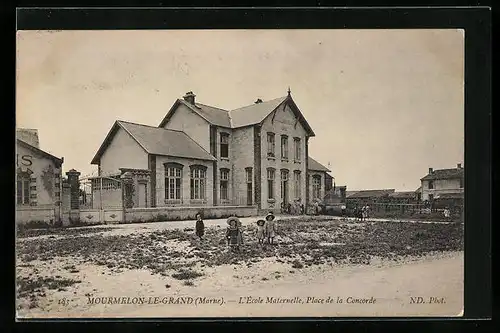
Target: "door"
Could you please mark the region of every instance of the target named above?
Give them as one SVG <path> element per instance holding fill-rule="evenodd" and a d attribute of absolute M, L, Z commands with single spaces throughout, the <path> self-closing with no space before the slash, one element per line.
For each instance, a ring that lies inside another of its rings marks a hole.
<path fill-rule="evenodd" d="M 147 185 L 148 184 L 140 183 L 138 185 L 138 207 L 143 208 L 147 207 Z"/>

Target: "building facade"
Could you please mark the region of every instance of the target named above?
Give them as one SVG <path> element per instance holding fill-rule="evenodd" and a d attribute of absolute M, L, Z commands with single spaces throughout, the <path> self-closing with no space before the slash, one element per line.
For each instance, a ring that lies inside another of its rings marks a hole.
<path fill-rule="evenodd" d="M 264 102 L 259 99 L 254 104 L 234 110 L 225 110 L 196 102 L 194 93 L 190 92 L 181 99 L 177 99 L 157 128 L 149 126 L 120 121 L 115 123 L 92 161 L 99 167 L 100 175 L 120 175 L 122 169 L 142 170 L 150 175 L 139 188 L 143 200 L 139 200 L 138 207 L 185 206 L 239 206 L 243 205 L 256 206 L 260 209 L 278 211 L 288 204 L 299 202 L 306 204 L 313 198 L 323 199 L 328 182 L 327 175 L 328 169 L 308 156 L 309 141 L 314 133 L 290 95 Z"/>
<path fill-rule="evenodd" d="M 38 131 L 30 129 L 16 129 L 17 138 L 16 143 L 16 223 L 39 222 L 56 223 L 60 221 L 61 217 L 62 170 L 63 158 L 56 157 L 40 149 L 39 144 Z"/>
<path fill-rule="evenodd" d="M 428 174 L 421 179 L 421 199 L 424 201 L 432 201 L 437 199 L 453 196 L 463 197 L 464 191 L 464 169 L 461 164 L 457 164 L 457 168 L 447 169 L 442 169 L 434 170 L 433 168 L 429 168 Z"/>

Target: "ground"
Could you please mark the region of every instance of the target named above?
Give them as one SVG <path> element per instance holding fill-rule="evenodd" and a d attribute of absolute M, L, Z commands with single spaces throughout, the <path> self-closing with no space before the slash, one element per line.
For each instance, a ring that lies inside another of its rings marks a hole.
<path fill-rule="evenodd" d="M 301 217 L 290 219 L 280 218 L 278 222 L 279 234 L 276 245 L 259 246 L 255 238 L 255 218 L 242 218 L 245 243 L 239 254 L 228 252 L 223 238 L 226 225 L 224 220 L 205 221 L 207 233 L 201 242 L 194 234 L 194 221 L 180 222 L 164 222 L 55 229 L 19 230 L 17 240 L 18 317 L 119 317 L 254 316 L 400 316 L 413 315 L 454 316 L 461 312 L 463 305 L 463 225 L 459 223 L 431 223 L 372 220 L 365 222 L 343 221 L 329 217 Z"/>

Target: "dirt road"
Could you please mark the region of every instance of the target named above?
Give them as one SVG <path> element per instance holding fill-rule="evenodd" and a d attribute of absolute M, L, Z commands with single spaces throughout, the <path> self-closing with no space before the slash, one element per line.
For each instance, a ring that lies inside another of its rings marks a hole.
<path fill-rule="evenodd" d="M 324 265 L 294 270 L 289 267 L 263 261 L 250 268 L 232 265 L 220 266 L 216 269 L 207 272 L 207 276 L 193 286 L 165 286 L 166 280 L 143 271 L 129 271 L 117 276 L 101 275 L 97 267 L 86 269 L 84 279 L 89 283 L 76 286 L 66 294 L 72 303 L 68 305 L 60 305 L 61 293 L 55 299 L 48 295 L 48 302 L 34 312 L 24 312 L 23 317 L 216 317 L 311 316 L 315 317 L 360 316 L 459 316 L 463 307 L 463 252 L 449 252 L 403 263 L 375 262 L 370 265 L 351 265 L 339 267 Z M 195 300 L 201 296 L 221 302 L 208 304 L 161 304 L 176 299 L 180 296 L 191 297 Z M 128 303 L 137 302 L 138 297 L 143 297 L 144 304 L 90 304 L 109 300 L 109 297 L 120 297 Z M 355 299 L 365 299 L 366 304 L 352 303 Z M 268 301 L 285 301 L 302 303 L 268 303 Z M 100 285 L 99 290 L 88 288 Z"/>

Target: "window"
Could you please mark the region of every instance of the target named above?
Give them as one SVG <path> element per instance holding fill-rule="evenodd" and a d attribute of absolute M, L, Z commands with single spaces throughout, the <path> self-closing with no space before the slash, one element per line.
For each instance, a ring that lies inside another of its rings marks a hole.
<path fill-rule="evenodd" d="M 294 160 L 296 161 L 300 161 L 301 159 L 301 139 L 299 138 L 294 138 Z"/>
<path fill-rule="evenodd" d="M 430 189 L 434 189 L 434 185 L 433 181 L 429 181 L 428 184 L 428 188 Z"/>
<path fill-rule="evenodd" d="M 434 195 L 433 194 L 429 194 L 428 197 L 429 201 L 433 201 L 434 199 Z"/>
<path fill-rule="evenodd" d="M 460 185 L 459 183 L 460 188 L 463 188 L 464 186 L 464 179 L 461 178 L 460 181 Z"/>
<path fill-rule="evenodd" d="M 275 157 L 275 134 L 273 133 L 268 132 L 267 134 L 268 152 L 268 156 L 271 157 Z"/>
<path fill-rule="evenodd" d="M 288 202 L 288 170 L 281 170 L 281 197 L 283 205 L 286 205 Z"/>
<path fill-rule="evenodd" d="M 275 169 L 271 168 L 268 168 L 267 170 L 268 188 L 268 199 L 274 199 L 274 187 L 275 173 Z"/>
<path fill-rule="evenodd" d="M 301 197 L 301 175 L 300 171 L 295 171 L 294 174 L 294 195 L 296 199 L 302 198 Z"/>
<path fill-rule="evenodd" d="M 191 178 L 190 183 L 191 195 L 191 199 L 196 200 L 205 200 L 206 176 L 206 167 L 202 166 L 191 166 Z"/>
<path fill-rule="evenodd" d="M 252 205 L 253 203 L 253 195 L 252 186 L 253 180 L 252 173 L 252 169 L 253 168 L 249 167 L 245 169 L 246 176 L 247 190 L 247 205 Z"/>
<path fill-rule="evenodd" d="M 282 135 L 281 138 L 281 158 L 284 159 L 288 159 L 288 136 L 284 135 Z"/>
<path fill-rule="evenodd" d="M 252 183 L 253 181 L 252 173 L 252 169 L 253 168 L 249 167 L 245 169 L 246 175 L 246 177 L 245 178 L 247 183 Z"/>
<path fill-rule="evenodd" d="M 21 175 L 18 175 L 17 180 L 17 204 L 20 205 L 26 205 L 30 204 L 30 180 L 29 175 L 25 174 Z"/>
<path fill-rule="evenodd" d="M 227 133 L 220 133 L 220 154 L 221 158 L 228 158 L 229 156 L 229 134 Z"/>
<path fill-rule="evenodd" d="M 174 163 L 165 164 L 165 201 L 181 201 L 182 171 L 183 166 L 180 164 Z"/>
<path fill-rule="evenodd" d="M 227 169 L 221 169 L 220 172 L 220 192 L 221 200 L 228 200 L 228 186 L 229 174 L 229 170 Z"/>
<path fill-rule="evenodd" d="M 313 199 L 321 199 L 321 176 L 317 175 L 314 175 L 313 178 Z"/>

